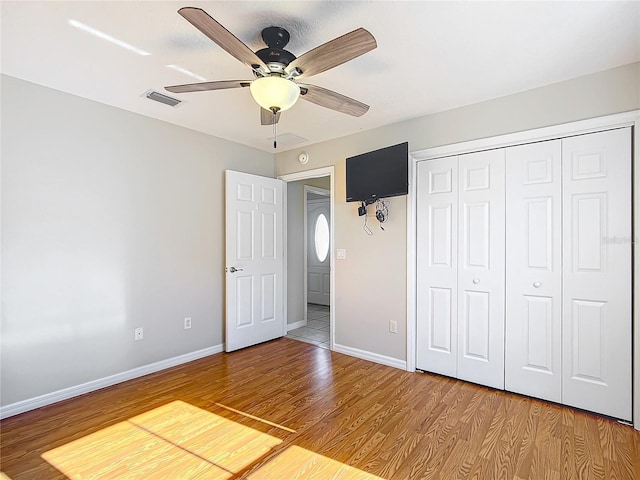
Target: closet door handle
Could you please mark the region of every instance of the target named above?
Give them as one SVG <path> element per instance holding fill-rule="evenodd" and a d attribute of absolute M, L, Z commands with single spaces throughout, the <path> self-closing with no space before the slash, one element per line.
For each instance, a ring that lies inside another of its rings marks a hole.
<path fill-rule="evenodd" d="M 472 280 L 473 284 L 476 284 L 480 283 L 480 279 L 479 278 L 475 278 Z"/>
<path fill-rule="evenodd" d="M 534 288 L 539 288 L 541 286 L 541 282 L 534 282 L 533 285 Z"/>

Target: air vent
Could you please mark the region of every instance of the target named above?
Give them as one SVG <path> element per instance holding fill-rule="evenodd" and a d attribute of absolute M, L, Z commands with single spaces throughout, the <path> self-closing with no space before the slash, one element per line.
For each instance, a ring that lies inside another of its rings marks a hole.
<path fill-rule="evenodd" d="M 149 99 L 174 107 L 178 106 L 182 101 L 177 99 L 160 93 L 153 90 L 148 90 L 150 91 L 145 92 L 144 96 Z"/>
<path fill-rule="evenodd" d="M 284 133 L 282 134 L 278 134 L 277 138 L 277 142 L 279 146 L 290 146 L 309 141 L 308 139 L 301 137 L 291 133 Z M 272 137 L 266 139 L 271 140 L 274 138 Z"/>

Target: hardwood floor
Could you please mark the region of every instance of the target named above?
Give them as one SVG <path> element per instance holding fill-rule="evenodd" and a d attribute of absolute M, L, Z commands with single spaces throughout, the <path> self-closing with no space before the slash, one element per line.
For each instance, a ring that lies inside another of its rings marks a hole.
<path fill-rule="evenodd" d="M 379 479 L 640 479 L 640 435 L 632 427 L 576 410 L 435 375 L 410 373 L 343 355 L 305 343 L 285 338 L 229 354 L 219 354 L 4 420 L 1 426 L 1 471 L 12 479 L 193 479 Z"/>

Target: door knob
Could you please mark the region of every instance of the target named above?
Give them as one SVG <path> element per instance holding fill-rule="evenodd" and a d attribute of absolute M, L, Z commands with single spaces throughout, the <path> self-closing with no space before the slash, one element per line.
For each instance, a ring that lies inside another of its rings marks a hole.
<path fill-rule="evenodd" d="M 476 284 L 480 283 L 480 279 L 479 278 L 475 278 L 472 280 L 473 284 Z"/>
<path fill-rule="evenodd" d="M 541 282 L 534 282 L 533 284 L 534 288 L 539 288 L 541 286 Z"/>
<path fill-rule="evenodd" d="M 230 273 L 234 273 L 238 271 L 242 271 L 244 270 L 240 268 L 239 270 L 238 268 L 231 266 L 233 267 L 230 267 L 229 271 Z"/>

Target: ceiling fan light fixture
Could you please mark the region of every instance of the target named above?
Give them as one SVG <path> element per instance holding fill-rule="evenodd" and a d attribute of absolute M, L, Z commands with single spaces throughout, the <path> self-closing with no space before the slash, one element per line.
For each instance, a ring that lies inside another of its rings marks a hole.
<path fill-rule="evenodd" d="M 292 107 L 296 102 L 300 94 L 300 87 L 292 81 L 273 74 L 272 76 L 258 78 L 251 83 L 250 88 L 251 93 L 255 101 L 263 108 L 270 111 L 279 112 L 284 111 Z"/>

